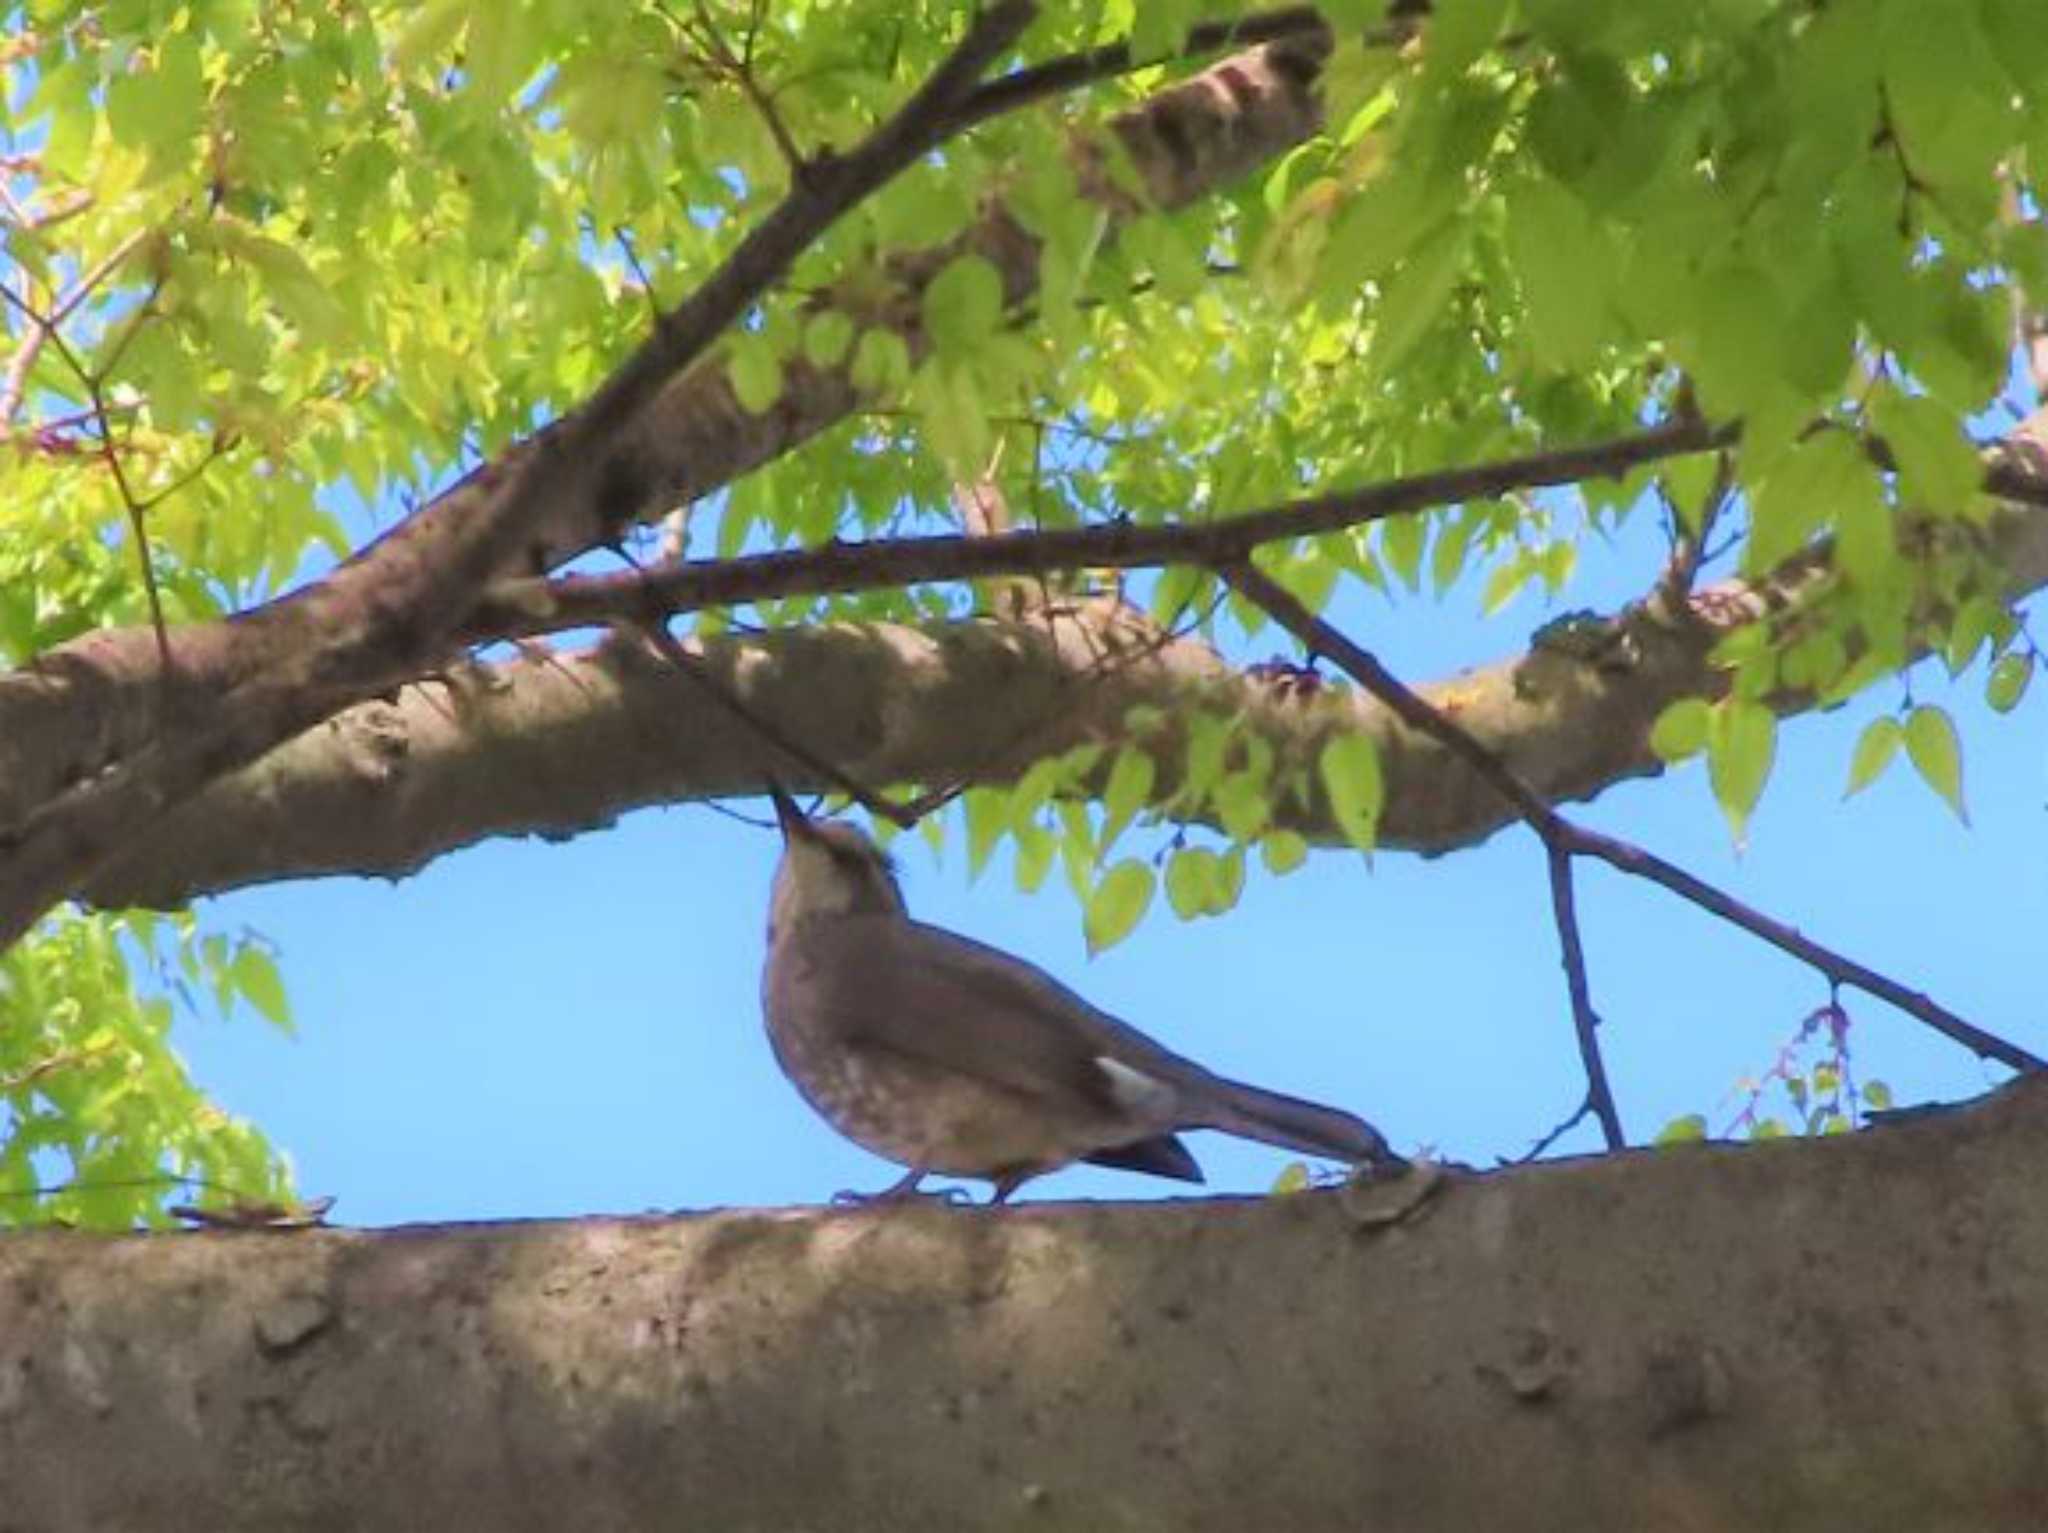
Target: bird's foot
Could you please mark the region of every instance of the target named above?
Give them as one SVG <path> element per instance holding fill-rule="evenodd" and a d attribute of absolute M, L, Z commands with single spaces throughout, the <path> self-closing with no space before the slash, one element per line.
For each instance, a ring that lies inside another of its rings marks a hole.
<path fill-rule="evenodd" d="M 963 1189 L 952 1187 L 928 1191 L 919 1188 L 925 1172 L 913 1171 L 894 1184 L 878 1192 L 868 1193 L 843 1188 L 832 1196 L 831 1202 L 834 1207 L 862 1207 L 903 1203 L 925 1203 L 940 1206 L 956 1206 L 972 1201 Z"/>

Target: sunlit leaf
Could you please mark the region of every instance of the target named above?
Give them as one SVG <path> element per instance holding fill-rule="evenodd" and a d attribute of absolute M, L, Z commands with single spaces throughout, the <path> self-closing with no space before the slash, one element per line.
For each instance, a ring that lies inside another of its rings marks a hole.
<path fill-rule="evenodd" d="M 1908 757 L 1921 776 L 1950 806 L 1962 821 L 1969 823 L 1963 795 L 1961 744 L 1952 719 L 1944 709 L 1931 705 L 1922 705 L 1913 709 L 1906 719 L 1903 732 Z"/>
<path fill-rule="evenodd" d="M 1776 718 L 1763 704 L 1739 698 L 1728 698 L 1711 710 L 1708 734 L 1709 780 L 1738 846 L 1746 841 L 1748 822 L 1768 778 L 1774 758 Z"/>
<path fill-rule="evenodd" d="M 1650 736 L 1651 749 L 1666 763 L 1677 763 L 1698 754 L 1707 747 L 1712 711 L 1708 703 L 1698 698 L 1685 698 L 1666 707 L 1657 719 Z"/>
<path fill-rule="evenodd" d="M 1845 797 L 1856 793 L 1877 779 L 1892 760 L 1904 740 L 1904 731 L 1897 720 L 1889 715 L 1883 715 L 1870 721 L 1859 735 L 1852 757 Z"/>
<path fill-rule="evenodd" d="M 1156 881 L 1152 868 L 1146 863 L 1133 859 L 1124 859 L 1112 866 L 1097 884 L 1087 904 L 1084 917 L 1084 932 L 1089 952 L 1096 953 L 1115 945 L 1131 932 L 1142 918 L 1153 897 Z"/>
<path fill-rule="evenodd" d="M 1378 820 L 1384 801 L 1384 781 L 1377 748 L 1368 736 L 1352 733 L 1334 736 L 1321 750 L 1318 763 L 1320 775 L 1339 828 L 1354 847 L 1370 852 L 1376 843 Z"/>
<path fill-rule="evenodd" d="M 2002 656 L 1992 667 L 1986 682 L 1986 700 L 1989 706 L 2001 713 L 2012 711 L 2024 697 L 2034 671 L 2034 657 L 2031 651 L 2023 652 L 2016 651 Z"/>

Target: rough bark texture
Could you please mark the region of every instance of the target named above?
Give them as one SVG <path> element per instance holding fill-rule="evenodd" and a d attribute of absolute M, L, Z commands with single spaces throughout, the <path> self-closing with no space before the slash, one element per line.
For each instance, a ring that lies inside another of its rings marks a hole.
<path fill-rule="evenodd" d="M 823 228 L 831 196 L 791 194 L 587 403 L 468 478 L 319 583 L 230 621 L 173 628 L 163 646 L 148 628 L 105 630 L 58 648 L 0 679 L 0 940 L 110 863 L 134 832 L 209 783 L 365 696 L 420 676 L 446 648 L 437 641 L 495 568 L 538 573 L 755 467 L 841 420 L 857 399 L 844 370 L 791 369 L 779 404 L 757 421 L 736 406 L 721 358 L 688 368 L 749 289 L 785 267 L 799 234 Z M 1171 207 L 1215 191 L 1308 136 L 1318 124 L 1319 37 L 1262 44 L 1161 92 L 1108 122 L 1156 200 Z M 997 200 L 957 244 L 898 255 L 888 265 L 897 287 L 867 322 L 896 324 L 915 353 L 924 347 L 915 321 L 921 289 L 963 242 L 996 262 L 1013 303 L 1036 291 L 1037 245 Z M 931 87 L 833 167 L 833 184 L 862 180 L 853 168 L 884 164 L 908 137 L 944 126 L 919 108 Z M 1116 215 L 1130 212 L 1128 197 L 1101 186 Z"/>
<path fill-rule="evenodd" d="M 163 820 L 86 889 L 99 905 L 174 905 L 206 893 L 274 879 L 342 873 L 400 877 L 447 851 L 493 835 L 576 835 L 644 805 L 759 791 L 771 765 L 791 787 L 829 788 L 798 763 L 783 762 L 698 685 L 641 648 L 608 647 L 472 667 L 340 714 L 214 786 Z M 717 684 L 772 728 L 863 782 L 1008 782 L 1030 761 L 1088 739 L 1121 739 L 1132 706 L 1242 713 L 1288 762 L 1311 763 L 1332 733 L 1357 730 L 1376 740 L 1386 771 L 1382 845 L 1434 854 L 1479 842 L 1514 817 L 1501 796 L 1373 701 L 1346 690 L 1309 704 L 1231 667 L 1195 640 L 1164 640 L 1106 599 L 1019 619 L 781 631 L 696 645 Z M 1665 705 L 1719 686 L 1706 656 L 1727 632 L 1795 599 L 1816 568 L 1806 560 L 1774 582 L 1724 582 L 1699 591 L 1679 622 L 1652 604 L 1542 638 L 1529 652 L 1419 688 L 1552 803 L 1592 797 L 1618 782 L 1660 771 L 1648 734 Z M 2048 513 L 2021 509 L 2004 517 L 2000 559 L 2017 595 L 2048 583 Z M 1344 839 L 1320 800 L 1307 810 L 1289 797 L 1278 806 L 1285 824 L 1324 845 Z M 1153 741 L 1161 767 L 1155 798 L 1178 788 L 1178 742 Z M 1775 699 L 1787 715 L 1813 706 L 1810 696 Z"/>
<path fill-rule="evenodd" d="M 1404 1185 L 1273 1199 L 981 1210 L 741 1211 L 661 1219 L 268 1235 L 14 1236 L 0 1243 L 0 1452 L 8 1529 L 562 1528 L 875 1529 L 1679 1529 L 2012 1528 L 2048 1527 L 2048 1082 L 2028 1081 L 1975 1108 L 1832 1140 L 1640 1153 L 1450 1180 L 1399 1223 L 1375 1222 Z"/>

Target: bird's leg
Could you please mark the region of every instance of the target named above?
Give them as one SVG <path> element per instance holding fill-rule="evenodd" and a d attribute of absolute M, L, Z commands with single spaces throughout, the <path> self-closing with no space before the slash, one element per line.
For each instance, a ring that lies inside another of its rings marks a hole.
<path fill-rule="evenodd" d="M 1043 1170 L 1041 1166 L 1011 1167 L 997 1174 L 993 1178 L 994 1189 L 989 1206 L 1002 1205 L 1026 1181 Z"/>
<path fill-rule="evenodd" d="M 965 1195 L 960 1189 L 951 1188 L 930 1192 L 920 1190 L 920 1184 L 927 1172 L 921 1168 L 912 1168 L 897 1182 L 878 1192 L 868 1194 L 846 1188 L 836 1192 L 831 1199 L 832 1205 L 857 1207 L 915 1201 L 949 1204 L 965 1201 Z"/>

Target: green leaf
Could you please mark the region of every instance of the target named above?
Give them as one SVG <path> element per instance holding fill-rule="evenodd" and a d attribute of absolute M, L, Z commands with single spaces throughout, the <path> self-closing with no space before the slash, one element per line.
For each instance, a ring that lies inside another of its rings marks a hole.
<path fill-rule="evenodd" d="M 1697 1112 L 1672 1119 L 1656 1135 L 1652 1143 L 1658 1147 L 1705 1141 L 1708 1127 L 1705 1117 Z"/>
<path fill-rule="evenodd" d="M 1380 535 L 1382 554 L 1386 562 L 1411 590 L 1419 590 L 1421 566 L 1428 528 L 1427 519 L 1422 513 L 1410 513 L 1390 518 L 1382 523 Z"/>
<path fill-rule="evenodd" d="M 1707 747 L 1712 709 L 1702 698 L 1685 698 L 1667 706 L 1658 717 L 1650 736 L 1651 749 L 1666 764 L 1676 764 L 1697 754 Z"/>
<path fill-rule="evenodd" d="M 1757 702 L 1731 697 L 1714 707 L 1710 721 L 1708 747 L 1710 781 L 1738 847 L 1745 842 L 1748 821 L 1767 781 L 1774 757 L 1776 719 L 1768 708 Z"/>
<path fill-rule="evenodd" d="M 1044 827 L 1034 822 L 1013 828 L 1012 834 L 1016 842 L 1015 879 L 1017 888 L 1023 893 L 1033 893 L 1040 887 L 1051 867 L 1060 840 Z"/>
<path fill-rule="evenodd" d="M 1141 748 L 1127 745 L 1118 751 L 1103 793 L 1105 819 L 1099 842 L 1105 848 L 1111 845 L 1149 799 L 1156 777 L 1156 767 L 1151 756 Z"/>
<path fill-rule="evenodd" d="M 927 286 L 920 305 L 927 332 L 941 354 L 965 359 L 972 358 L 1002 318 L 1002 279 L 993 264 L 979 255 L 967 254 L 954 258 Z"/>
<path fill-rule="evenodd" d="M 1213 714 L 1197 713 L 1186 720 L 1187 748 L 1182 790 L 1198 803 L 1212 792 L 1222 773 L 1230 739 L 1230 726 L 1228 721 Z"/>
<path fill-rule="evenodd" d="M 1283 875 L 1292 871 L 1304 862 L 1307 852 L 1307 843 L 1298 833 L 1283 829 L 1270 832 L 1259 841 L 1262 863 L 1268 872 L 1275 875 Z"/>
<path fill-rule="evenodd" d="M 1227 773 L 1218 782 L 1212 796 L 1223 829 L 1233 840 L 1243 842 L 1253 839 L 1264 827 L 1270 816 L 1270 808 L 1263 776 L 1250 770 Z"/>
<path fill-rule="evenodd" d="M 804 350 L 808 360 L 818 367 L 834 367 L 845 357 L 853 341 L 854 328 L 851 319 L 839 309 L 827 308 L 814 315 L 805 327 Z"/>
<path fill-rule="evenodd" d="M 346 337 L 348 326 L 346 313 L 302 255 L 294 248 L 226 224 L 220 231 L 221 244 L 252 269 L 281 312 L 311 340 L 332 344 Z"/>
<path fill-rule="evenodd" d="M 1168 860 L 1164 880 L 1170 906 L 1181 919 L 1188 920 L 1205 913 L 1209 909 L 1217 890 L 1220 861 L 1212 851 L 1198 847 L 1183 847 L 1175 850 Z"/>
<path fill-rule="evenodd" d="M 749 414 L 760 415 L 771 409 L 781 395 L 783 384 L 781 363 L 772 345 L 759 334 L 743 333 L 734 337 L 730 347 L 728 363 L 730 377 L 736 399 Z"/>
<path fill-rule="evenodd" d="M 1986 703 L 1998 713 L 2011 712 L 2023 698 L 2034 670 L 2034 658 L 2031 652 L 2014 652 L 2002 656 L 1992 667 L 1986 682 Z"/>
<path fill-rule="evenodd" d="M 978 878 L 985 867 L 997 843 L 1010 826 L 1010 809 L 1007 792 L 994 788 L 974 788 L 962 795 L 968 831 L 968 868 L 970 880 Z"/>
<path fill-rule="evenodd" d="M 1426 68 L 1439 81 L 1464 70 L 1492 45 L 1502 29 L 1508 9 L 1507 0 L 1442 0 L 1434 7 L 1425 40 Z"/>
<path fill-rule="evenodd" d="M 1308 1168 L 1305 1163 L 1297 1160 L 1289 1162 L 1272 1184 L 1269 1193 L 1274 1196 L 1287 1196 L 1309 1190 L 1312 1184 Z"/>
<path fill-rule="evenodd" d="M 233 960 L 231 972 L 237 989 L 269 1022 L 289 1033 L 293 1030 L 288 1000 L 280 972 L 268 953 L 255 945 L 244 945 Z"/>
<path fill-rule="evenodd" d="M 851 372 L 852 383 L 864 394 L 889 394 L 901 388 L 911 375 L 911 361 L 906 343 L 896 331 L 879 328 L 868 328 L 861 335 Z"/>
<path fill-rule="evenodd" d="M 1453 287 L 1463 267 L 1466 243 L 1463 225 L 1452 223 L 1414 250 L 1389 282 L 1374 314 L 1374 330 L 1366 361 L 1372 373 L 1383 378 L 1393 374 L 1434 325 L 1442 323 Z"/>
<path fill-rule="evenodd" d="M 1937 706 L 1923 705 L 1914 708 L 1904 724 L 1904 736 L 1908 757 L 1924 780 L 1945 800 L 1964 823 L 1969 823 L 1963 796 L 1961 748 L 1955 725 L 1946 711 Z"/>
<path fill-rule="evenodd" d="M 1527 320 L 1540 364 L 1561 371 L 1574 371 L 1591 364 L 1608 332 L 1608 296 L 1615 282 L 1604 239 L 1592 225 L 1583 206 L 1570 192 L 1547 178 L 1520 181 L 1508 195 L 1506 234 L 1510 255 L 1527 296 Z"/>
<path fill-rule="evenodd" d="M 1864 1083 L 1861 1091 L 1865 1106 L 1873 1110 L 1881 1111 L 1891 1108 L 1893 1101 L 1893 1093 L 1887 1084 L 1880 1080 L 1871 1080 Z"/>
<path fill-rule="evenodd" d="M 1950 623 L 1947 641 L 1944 647 L 1944 659 L 1952 676 L 1958 675 L 1970 665 L 1979 650 L 2006 619 L 2006 610 L 2002 604 L 1978 594 L 1969 598 L 1958 607 Z"/>
<path fill-rule="evenodd" d="M 1149 906 L 1154 894 L 1156 879 L 1150 865 L 1127 857 L 1111 867 L 1097 885 L 1088 902 L 1084 916 L 1084 932 L 1090 955 L 1103 951 L 1119 942 L 1135 928 Z"/>
<path fill-rule="evenodd" d="M 1928 395 L 1904 395 L 1888 388 L 1875 397 L 1871 406 L 1874 425 L 1889 448 L 1898 473 L 1904 503 L 1937 517 L 1952 516 L 1970 502 L 1982 484 L 1983 468 L 1961 418 L 1953 409 Z"/>
<path fill-rule="evenodd" d="M 1326 743 L 1319 756 L 1319 771 L 1339 827 L 1351 844 L 1368 853 L 1376 845 L 1377 824 L 1384 800 L 1384 782 L 1378 753 L 1373 741 L 1363 734 L 1339 734 Z"/>
<path fill-rule="evenodd" d="M 1875 780 L 1891 762 L 1904 739 L 1904 732 L 1896 719 L 1888 715 L 1872 719 L 1860 734 L 1852 755 L 1848 784 L 1844 793 L 1845 798 L 1858 792 Z"/>

